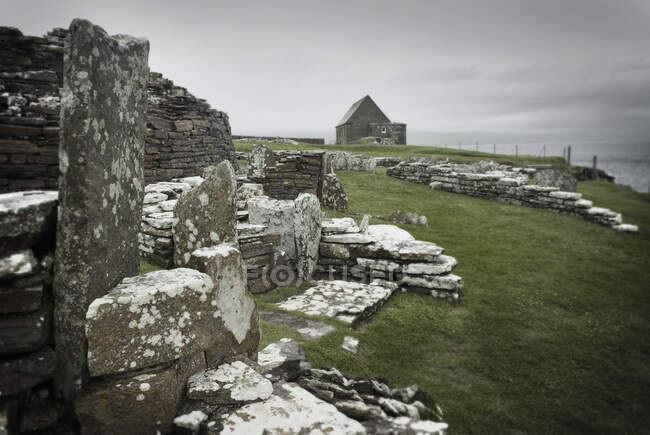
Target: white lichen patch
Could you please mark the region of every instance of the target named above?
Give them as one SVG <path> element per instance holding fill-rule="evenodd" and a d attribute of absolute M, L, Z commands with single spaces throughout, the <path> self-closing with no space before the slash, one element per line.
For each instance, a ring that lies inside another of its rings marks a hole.
<path fill-rule="evenodd" d="M 270 381 L 240 360 L 229 364 L 224 364 L 215 369 L 203 371 L 191 376 L 188 382 L 188 397 L 197 400 L 206 400 L 212 403 L 228 403 L 247 402 L 266 399 L 270 397 L 273 391 L 273 387 Z"/>

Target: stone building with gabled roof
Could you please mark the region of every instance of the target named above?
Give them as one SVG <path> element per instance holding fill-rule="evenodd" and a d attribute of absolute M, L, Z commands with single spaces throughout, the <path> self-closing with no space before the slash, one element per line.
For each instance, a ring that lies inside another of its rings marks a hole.
<path fill-rule="evenodd" d="M 378 143 L 393 144 L 406 144 L 406 123 L 393 123 L 382 111 L 369 95 L 366 96 L 354 103 L 339 122 L 336 126 L 336 144 L 347 144 L 360 142 L 364 139 L 369 138 Z"/>

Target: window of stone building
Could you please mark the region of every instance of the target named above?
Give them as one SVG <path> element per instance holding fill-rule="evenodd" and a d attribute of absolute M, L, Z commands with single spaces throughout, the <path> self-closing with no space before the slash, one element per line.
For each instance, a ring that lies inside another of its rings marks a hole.
<path fill-rule="evenodd" d="M 388 131 L 387 130 L 385 126 L 382 126 L 381 129 L 381 133 L 384 134 Z"/>

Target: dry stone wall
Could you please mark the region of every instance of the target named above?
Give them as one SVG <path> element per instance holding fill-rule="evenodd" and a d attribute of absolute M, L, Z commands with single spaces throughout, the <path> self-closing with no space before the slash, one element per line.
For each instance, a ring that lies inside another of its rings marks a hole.
<path fill-rule="evenodd" d="M 610 227 L 618 231 L 633 232 L 639 231 L 636 225 L 623 224 L 621 214 L 605 208 L 595 207 L 591 201 L 583 199 L 580 193 L 562 191 L 555 187 L 546 187 L 529 183 L 528 173 L 534 173 L 533 169 L 526 170 L 519 168 L 500 167 L 496 168 L 487 164 L 485 172 L 465 172 L 471 165 L 412 163 L 402 163 L 387 170 L 387 175 L 416 183 L 428 185 L 432 188 L 486 199 L 495 200 L 510 204 L 544 209 L 559 213 L 566 214 Z"/>
<path fill-rule="evenodd" d="M 60 125 L 60 89 L 63 85 L 63 47 L 68 30 L 57 28 L 42 37 L 24 36 L 18 29 L 0 26 L 0 192 L 36 189 L 56 189 L 58 184 Z M 234 153 L 228 115 L 214 109 L 204 100 L 195 97 L 184 88 L 177 86 L 159 73 L 151 72 L 147 86 L 147 133 L 144 162 L 144 173 L 146 182 L 168 181 L 175 177 L 199 176 L 205 167 L 227 160 L 235 164 Z"/>
<path fill-rule="evenodd" d="M 52 286 L 55 243 L 57 192 L 49 191 L 28 191 L 0 195 L 0 426 L 10 433 L 44 430 L 57 424 L 63 413 L 63 404 L 54 398 L 51 384 L 56 368 L 52 325 L 53 311 L 53 299 Z"/>

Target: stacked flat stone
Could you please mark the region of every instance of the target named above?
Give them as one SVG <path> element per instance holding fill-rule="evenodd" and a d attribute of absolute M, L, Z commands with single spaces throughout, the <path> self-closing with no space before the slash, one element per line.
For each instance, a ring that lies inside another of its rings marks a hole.
<path fill-rule="evenodd" d="M 184 182 L 160 182 L 145 186 L 142 215 L 141 230 L 138 236 L 140 256 L 149 262 L 164 268 L 172 267 L 173 263 L 173 236 L 172 232 L 173 220 L 173 211 L 178 199 L 181 194 L 190 190 L 193 186 Z"/>
<path fill-rule="evenodd" d="M 54 375 L 56 364 L 56 357 L 52 347 L 52 318 L 53 314 L 52 287 L 56 224 L 57 192 L 49 191 L 28 191 L 0 195 L 0 395 L 0 426 L 12 433 L 28 431 L 43 430 L 56 424 L 62 414 L 63 406 L 53 398 L 50 381 Z"/>
<path fill-rule="evenodd" d="M 149 104 L 147 122 L 148 127 L 145 151 L 145 178 L 147 182 L 167 181 L 175 177 L 187 177 L 201 175 L 204 167 L 215 165 L 225 159 L 236 165 L 229 121 L 226 113 L 211 108 L 205 100 L 197 98 L 182 87 L 177 86 L 170 80 L 165 78 L 159 73 L 152 72 L 149 77 L 148 88 Z"/>
<path fill-rule="evenodd" d="M 248 178 L 251 182 L 262 184 L 265 195 L 275 199 L 286 199 L 293 200 L 301 193 L 311 193 L 321 199 L 322 185 L 324 175 L 329 172 L 327 165 L 327 153 L 323 151 L 282 151 L 274 152 L 262 145 L 254 145 L 249 155 L 249 167 Z"/>
<path fill-rule="evenodd" d="M 404 290 L 458 301 L 463 284 L 462 279 L 450 272 L 457 266 L 457 261 L 452 257 L 443 255 L 444 250 L 433 243 L 415 240 L 408 232 L 391 225 L 374 225 L 368 226 L 365 217 L 360 228 L 352 218 L 336 218 L 323 221 L 320 248 L 320 256 L 317 267 L 320 276 L 332 279 L 354 280 L 364 282 L 370 282 L 377 280 L 396 283 Z"/>
<path fill-rule="evenodd" d="M 469 165 L 402 163 L 387 170 L 387 175 L 416 183 L 428 185 L 432 188 L 511 204 L 544 209 L 559 213 L 566 214 L 610 227 L 618 231 L 631 232 L 639 231 L 637 226 L 623 223 L 621 214 L 605 208 L 595 207 L 591 201 L 583 199 L 580 193 L 560 191 L 557 187 L 548 187 L 529 184 L 528 174 L 536 172 L 530 168 L 517 168 L 503 167 L 485 172 L 460 172 L 469 168 L 476 168 Z"/>
<path fill-rule="evenodd" d="M 66 30 L 56 29 L 42 37 L 25 36 L 17 29 L 9 27 L 0 27 L 0 115 L 0 192 L 36 189 L 56 189 L 58 174 L 59 111 L 59 89 L 62 85 L 63 47 Z"/>

